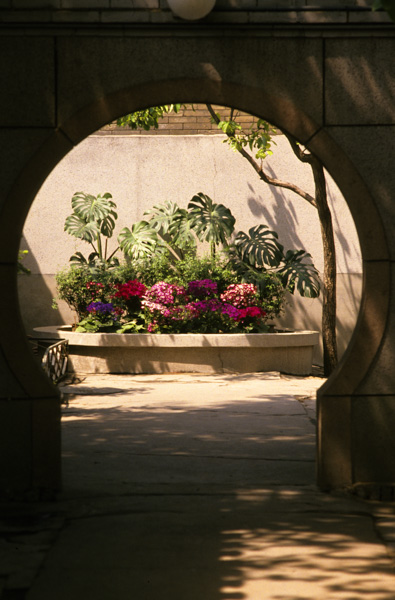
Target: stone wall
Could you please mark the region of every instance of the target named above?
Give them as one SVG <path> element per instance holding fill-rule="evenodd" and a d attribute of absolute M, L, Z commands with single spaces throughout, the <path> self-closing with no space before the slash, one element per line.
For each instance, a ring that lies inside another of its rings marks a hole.
<path fill-rule="evenodd" d="M 119 25 L 135 23 L 143 25 L 186 24 L 182 20 L 174 16 L 168 6 L 166 0 L 2 0 L 0 8 L 0 22 L 7 23 L 73 23 L 93 24 L 98 23 Z M 217 0 L 214 10 L 203 20 L 208 24 L 230 23 L 250 26 L 265 23 L 276 23 L 286 25 L 294 24 L 312 25 L 333 23 L 354 25 L 375 22 L 390 22 L 387 14 L 382 11 L 372 12 L 370 0 L 349 0 L 345 2 L 335 0 Z"/>

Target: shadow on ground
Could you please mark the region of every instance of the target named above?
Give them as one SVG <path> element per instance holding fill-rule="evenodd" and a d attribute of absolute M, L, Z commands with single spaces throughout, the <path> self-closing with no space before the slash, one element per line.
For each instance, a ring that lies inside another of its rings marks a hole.
<path fill-rule="evenodd" d="M 315 487 L 315 432 L 312 414 L 314 392 L 321 383 L 314 378 L 246 377 L 197 377 L 184 375 L 175 380 L 140 376 L 126 383 L 120 378 L 105 382 L 82 381 L 83 395 L 76 395 L 76 386 L 68 389 L 70 401 L 63 411 L 64 490 L 57 503 L 46 505 L 46 510 L 63 516 L 63 525 L 27 595 L 27 600 L 75 600 L 93 598 L 100 600 L 393 600 L 395 579 L 391 557 L 378 531 L 380 520 L 394 516 L 391 506 L 320 494 Z M 102 394 L 103 388 L 112 389 L 114 393 Z"/>

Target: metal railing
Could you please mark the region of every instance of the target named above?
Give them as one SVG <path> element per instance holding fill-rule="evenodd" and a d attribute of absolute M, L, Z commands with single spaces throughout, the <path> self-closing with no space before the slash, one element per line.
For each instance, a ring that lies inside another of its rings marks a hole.
<path fill-rule="evenodd" d="M 69 351 L 68 346 L 68 340 L 62 339 L 57 341 L 33 338 L 29 338 L 31 343 L 32 341 L 34 354 L 38 356 L 42 367 L 47 376 L 56 384 L 65 376 L 67 368 Z"/>

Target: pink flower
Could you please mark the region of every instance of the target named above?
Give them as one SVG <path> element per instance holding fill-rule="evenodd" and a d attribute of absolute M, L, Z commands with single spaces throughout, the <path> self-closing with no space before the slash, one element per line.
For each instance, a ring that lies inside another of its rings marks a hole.
<path fill-rule="evenodd" d="M 146 292 L 145 297 L 146 299 L 166 305 L 169 305 L 177 303 L 186 299 L 186 291 L 184 287 L 173 284 L 167 283 L 162 281 L 155 284 Z"/>
<path fill-rule="evenodd" d="M 154 333 L 157 327 L 157 325 L 155 321 L 151 321 L 153 322 L 149 323 L 147 329 L 149 333 Z"/>
<path fill-rule="evenodd" d="M 257 288 L 252 284 L 240 283 L 242 284 L 232 284 L 228 286 L 224 293 L 220 296 L 223 301 L 228 303 L 240 309 L 247 307 L 252 306 L 258 301 Z"/>

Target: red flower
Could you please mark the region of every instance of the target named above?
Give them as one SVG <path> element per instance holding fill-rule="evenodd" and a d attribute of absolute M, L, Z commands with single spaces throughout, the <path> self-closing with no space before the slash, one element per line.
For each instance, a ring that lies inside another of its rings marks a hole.
<path fill-rule="evenodd" d="M 146 291 L 146 286 L 137 280 L 131 280 L 123 284 L 116 284 L 117 291 L 114 295 L 114 297 L 123 299 L 128 300 L 133 297 L 139 297 L 139 298 L 143 297 Z"/>
<path fill-rule="evenodd" d="M 243 320 L 248 317 L 256 318 L 259 317 L 264 317 L 267 313 L 260 308 L 256 306 L 250 306 L 239 310 L 238 320 Z"/>

